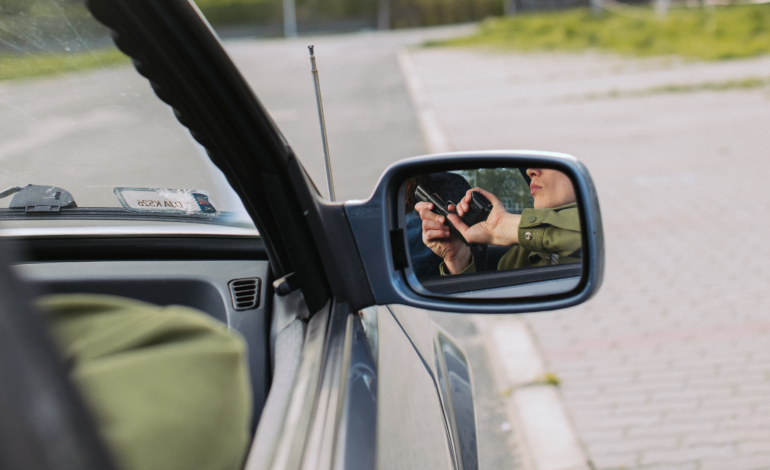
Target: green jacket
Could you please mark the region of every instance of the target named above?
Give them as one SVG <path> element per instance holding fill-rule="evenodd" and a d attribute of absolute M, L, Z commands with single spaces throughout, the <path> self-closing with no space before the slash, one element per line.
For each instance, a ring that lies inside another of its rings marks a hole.
<path fill-rule="evenodd" d="M 180 306 L 162 307 L 124 298 L 98 295 L 75 294 L 42 297 L 35 303 L 47 316 L 50 331 L 66 362 L 71 365 L 70 376 L 83 395 L 101 433 L 121 470 L 235 470 L 241 468 L 250 440 L 251 390 L 246 362 L 246 347 L 242 338 L 206 315 L 193 309 Z"/>
<path fill-rule="evenodd" d="M 519 245 L 515 246 L 502 257 L 498 264 L 498 270 L 503 270 L 559 264 L 577 263 L 582 261 L 581 238 L 579 214 L 576 202 L 559 207 L 544 209 L 526 209 L 522 212 L 518 230 Z M 476 273 L 475 261 L 472 257 L 469 266 L 459 274 Z M 446 269 L 446 264 L 442 262 L 440 266 L 441 275 L 450 275 Z"/>

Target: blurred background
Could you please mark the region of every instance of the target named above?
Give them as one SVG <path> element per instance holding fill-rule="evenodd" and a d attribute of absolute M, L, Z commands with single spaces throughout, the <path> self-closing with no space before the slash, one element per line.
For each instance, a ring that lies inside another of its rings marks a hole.
<path fill-rule="evenodd" d="M 604 221 L 607 263 L 604 285 L 595 298 L 572 310 L 487 318 L 432 313 L 433 318 L 462 342 L 473 363 L 481 469 L 566 470 L 570 469 L 755 470 L 770 468 L 770 317 L 768 313 L 770 201 L 770 4 L 708 0 L 622 2 L 601 0 L 197 0 L 199 7 L 320 188 L 325 183 L 324 168 L 307 44 L 316 46 L 338 200 L 367 198 L 386 166 L 403 158 L 440 151 L 496 149 L 532 149 L 572 153 L 587 165 L 596 182 Z M 5 186 L 30 183 L 59 185 L 94 205 L 116 205 L 113 186 L 195 188 L 211 191 L 213 202 L 237 210 L 238 203 L 206 157 L 120 52 L 112 47 L 108 31 L 91 19 L 80 0 L 0 0 L 0 178 Z M 537 387 L 555 392 L 561 414 L 531 413 L 524 396 Z M 559 430 L 567 429 L 568 452 L 557 452 Z"/>

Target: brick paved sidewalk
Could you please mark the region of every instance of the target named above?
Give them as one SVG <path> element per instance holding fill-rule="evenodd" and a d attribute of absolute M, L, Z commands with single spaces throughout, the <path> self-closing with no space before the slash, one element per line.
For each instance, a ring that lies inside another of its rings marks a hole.
<path fill-rule="evenodd" d="M 601 201 L 607 245 L 605 283 L 597 297 L 583 306 L 563 311 L 528 315 L 549 367 L 562 379 L 562 391 L 579 433 L 597 469 L 757 470 L 770 467 L 770 256 L 770 149 L 770 88 L 689 92 L 660 92 L 660 87 L 770 76 L 769 58 L 715 63 L 688 63 L 667 59 L 632 60 L 594 54 L 520 54 L 462 49 L 425 49 L 410 52 L 427 101 L 454 150 L 495 149 L 529 149 L 558 151 L 575 155 L 587 165 L 595 179 Z"/>

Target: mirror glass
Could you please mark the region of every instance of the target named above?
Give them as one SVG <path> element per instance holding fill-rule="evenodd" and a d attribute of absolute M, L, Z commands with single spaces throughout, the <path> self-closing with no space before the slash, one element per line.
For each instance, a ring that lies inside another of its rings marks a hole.
<path fill-rule="evenodd" d="M 410 269 L 406 272 L 411 286 L 421 293 L 474 298 L 505 298 L 538 296 L 569 292 L 579 284 L 582 273 L 583 245 L 579 207 L 573 183 L 568 175 L 557 169 L 526 167 L 507 167 L 503 168 L 478 168 L 420 174 L 407 179 L 403 186 L 404 216 L 402 220 L 406 230 Z"/>

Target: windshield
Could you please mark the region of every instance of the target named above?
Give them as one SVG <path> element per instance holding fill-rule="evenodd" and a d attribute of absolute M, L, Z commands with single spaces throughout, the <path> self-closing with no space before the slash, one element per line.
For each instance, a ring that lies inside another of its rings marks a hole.
<path fill-rule="evenodd" d="M 157 98 L 146 80 L 137 73 L 128 59 L 113 46 L 108 30 L 94 20 L 79 0 L 0 0 L 0 229 L 39 229 L 96 227 L 136 234 L 137 226 L 152 232 L 162 225 L 165 232 L 190 233 L 190 224 L 195 224 L 197 232 L 228 233 L 224 227 L 232 227 L 232 233 L 255 233 L 254 226 L 237 196 L 202 148 L 177 121 L 170 107 Z"/>

